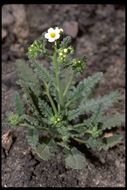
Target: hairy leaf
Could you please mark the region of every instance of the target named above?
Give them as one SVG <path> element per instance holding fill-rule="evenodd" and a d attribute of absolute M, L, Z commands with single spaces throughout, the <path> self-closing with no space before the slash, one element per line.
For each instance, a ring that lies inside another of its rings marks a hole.
<path fill-rule="evenodd" d="M 109 150 L 107 149 L 111 148 L 116 145 L 121 141 L 122 137 L 121 135 L 116 134 L 112 136 L 112 137 L 100 139 L 93 139 L 91 136 L 86 142 L 86 144 L 88 148 L 92 148 L 94 150 L 99 150 L 99 151 L 103 149 L 104 150 Z"/>
<path fill-rule="evenodd" d="M 68 119 L 71 120 L 76 118 L 80 115 L 84 113 L 88 113 L 93 112 L 97 110 L 99 105 L 102 105 L 101 110 L 105 110 L 109 107 L 113 105 L 113 103 L 117 102 L 120 98 L 121 99 L 120 95 L 117 91 L 113 91 L 115 92 L 112 92 L 108 95 L 102 96 L 104 97 L 99 97 L 95 99 L 91 99 L 86 101 L 85 104 L 81 103 L 80 106 L 76 109 L 72 110 L 68 112 Z"/>
<path fill-rule="evenodd" d="M 16 64 L 17 68 L 17 69 L 19 73 L 20 80 L 21 80 L 27 85 L 25 86 L 32 88 L 30 89 L 34 89 L 34 93 L 37 95 L 39 95 L 40 91 L 40 89 L 39 82 L 36 75 L 33 71 L 28 65 L 27 63 L 26 63 L 22 60 L 17 60 Z"/>
<path fill-rule="evenodd" d="M 117 114 L 113 116 L 108 117 L 110 116 L 106 117 L 105 116 L 102 120 L 103 124 L 102 126 L 102 130 L 109 129 L 120 126 L 125 123 L 125 115 L 123 114 Z"/>
<path fill-rule="evenodd" d="M 22 101 L 18 92 L 16 92 L 14 99 L 15 108 L 17 113 L 21 116 L 24 114 L 24 105 Z"/>
<path fill-rule="evenodd" d="M 106 139 L 106 146 L 104 145 L 101 147 L 98 148 L 101 149 L 108 150 L 108 149 L 113 147 L 119 143 L 122 139 L 124 137 L 120 136 L 122 135 L 117 134 L 113 135 L 113 136 Z"/>
<path fill-rule="evenodd" d="M 40 158 L 42 158 L 44 160 L 49 160 L 50 157 L 53 156 L 53 155 L 56 150 L 56 145 L 54 141 L 55 140 L 50 139 L 52 140 L 48 139 L 50 140 L 46 140 L 48 141 L 41 143 L 43 144 L 38 144 L 38 146 L 36 148 L 36 152 Z"/>
<path fill-rule="evenodd" d="M 77 100 L 82 101 L 82 100 L 85 101 L 86 99 L 90 94 L 92 90 L 102 77 L 102 73 L 101 72 L 97 72 L 99 73 L 95 73 L 93 76 L 86 78 L 88 79 L 84 79 L 82 82 L 81 81 L 75 89 L 74 87 L 74 91 L 73 91 L 71 96 L 69 98 L 69 103 L 66 104 L 68 105 L 72 102 Z"/>
<path fill-rule="evenodd" d="M 104 97 L 99 97 L 95 99 L 91 99 L 87 101 L 86 102 L 83 106 L 81 105 L 80 104 L 80 108 L 83 112 L 84 110 L 86 114 L 87 113 L 91 111 L 94 111 L 99 107 L 97 106 L 101 104 L 103 109 L 104 110 L 105 110 L 111 106 L 120 99 L 121 99 L 120 95 L 117 91 L 113 91 L 115 92 L 112 92 L 108 95 L 102 96 Z"/>
<path fill-rule="evenodd" d="M 60 48 L 66 48 L 70 45 L 71 41 L 71 37 L 70 36 L 66 36 L 62 41 L 60 45 Z"/>
<path fill-rule="evenodd" d="M 33 128 L 34 129 L 30 128 L 32 129 L 29 128 L 28 130 L 27 139 L 29 144 L 34 148 L 36 147 L 39 142 L 39 138 L 38 140 L 39 136 L 38 131 L 37 130 Z"/>
<path fill-rule="evenodd" d="M 38 78 L 44 82 L 44 81 L 48 83 L 52 80 L 51 79 L 49 71 L 40 63 L 36 61 L 37 62 L 34 62 L 35 69 L 34 69 L 38 77 Z"/>
<path fill-rule="evenodd" d="M 85 165 L 86 161 L 84 156 L 82 155 L 80 151 L 77 150 L 77 148 L 72 148 L 71 150 L 66 153 L 65 163 L 67 167 L 68 166 L 71 167 L 73 169 L 83 169 Z"/>
<path fill-rule="evenodd" d="M 24 119 L 29 123 L 34 126 L 38 126 L 39 124 L 39 120 L 36 118 L 29 115 L 26 115 L 25 113 L 24 118 Z"/>
<path fill-rule="evenodd" d="M 48 104 L 48 103 L 41 99 L 39 99 L 39 107 L 42 113 L 45 117 L 49 119 L 50 118 L 52 117 L 53 113 L 51 108 Z"/>

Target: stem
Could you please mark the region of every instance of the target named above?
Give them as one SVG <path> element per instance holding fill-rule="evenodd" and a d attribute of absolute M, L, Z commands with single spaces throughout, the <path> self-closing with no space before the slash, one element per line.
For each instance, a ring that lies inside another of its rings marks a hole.
<path fill-rule="evenodd" d="M 56 115 L 57 111 L 57 110 L 52 98 L 49 92 L 49 89 L 47 83 L 44 83 L 46 88 L 46 94 L 48 97 L 54 112 L 55 112 Z"/>
<path fill-rule="evenodd" d="M 21 127 L 27 127 L 33 129 L 45 130 L 48 131 L 48 128 L 44 127 L 43 128 L 39 127 L 35 126 L 37 127 L 31 125 L 27 123 L 20 124 Z"/>
<path fill-rule="evenodd" d="M 56 80 L 56 87 L 58 92 L 59 98 L 59 102 L 62 107 L 64 107 L 64 103 L 63 96 L 61 89 L 59 75 L 59 67 L 56 56 L 57 52 L 57 48 L 55 43 L 55 51 L 53 57 L 53 61 L 55 70 Z"/>
<path fill-rule="evenodd" d="M 64 98 L 67 92 L 68 91 L 73 79 L 73 74 L 72 74 L 68 82 L 64 92 L 63 94 Z"/>
<path fill-rule="evenodd" d="M 87 143 L 83 140 L 76 138 L 73 137 L 73 139 L 79 142 L 80 143 L 84 144 Z"/>
<path fill-rule="evenodd" d="M 76 128 L 79 127 L 86 125 L 84 123 L 80 123 L 72 126 L 75 128 L 76 126 Z"/>

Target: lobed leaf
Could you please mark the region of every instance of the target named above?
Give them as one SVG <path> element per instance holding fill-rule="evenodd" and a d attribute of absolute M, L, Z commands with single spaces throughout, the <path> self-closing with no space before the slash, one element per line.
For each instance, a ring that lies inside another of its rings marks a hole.
<path fill-rule="evenodd" d="M 72 149 L 67 151 L 65 161 L 66 166 L 68 166 L 72 168 L 73 169 L 83 169 L 85 165 L 86 161 L 84 156 L 82 155 L 80 151 L 77 150 L 77 148 L 72 148 Z"/>
<path fill-rule="evenodd" d="M 27 140 L 30 145 L 34 148 L 36 147 L 39 142 L 39 136 L 38 131 L 34 128 L 29 128 L 28 131 L 27 136 Z"/>
<path fill-rule="evenodd" d="M 50 118 L 53 116 L 53 113 L 51 108 L 46 101 L 45 101 L 41 99 L 39 99 L 39 103 L 38 101 L 39 107 L 42 113 L 45 117 L 49 119 Z"/>
<path fill-rule="evenodd" d="M 40 63 L 36 61 L 35 60 L 33 64 L 35 68 L 36 69 L 34 69 L 39 79 L 43 81 L 44 83 L 44 81 L 48 83 L 52 82 L 51 81 L 51 79 L 49 71 Z"/>
<path fill-rule="evenodd" d="M 123 114 L 117 114 L 113 116 L 108 117 L 110 116 L 102 118 L 103 125 L 102 126 L 102 130 L 109 129 L 120 126 L 125 123 L 125 115 Z"/>
<path fill-rule="evenodd" d="M 69 98 L 69 103 L 67 103 L 68 106 L 71 102 L 78 101 L 76 100 L 83 101 L 81 100 L 85 101 L 90 94 L 91 94 L 92 90 L 95 86 L 101 79 L 103 75 L 102 72 L 97 72 L 99 73 L 95 73 L 93 76 L 87 77 L 89 78 L 85 79 L 81 82 L 80 82 L 76 88 L 74 88 L 74 91 L 73 91 L 71 96 Z"/>
<path fill-rule="evenodd" d="M 112 137 L 100 139 L 93 139 L 91 136 L 86 142 L 86 144 L 88 148 L 92 148 L 94 150 L 99 150 L 99 151 L 103 149 L 104 150 L 108 150 L 108 149 L 113 147 L 119 143 L 123 137 L 121 135 L 117 134 L 113 135 Z"/>
<path fill-rule="evenodd" d="M 70 36 L 66 36 L 61 42 L 60 44 L 60 48 L 66 48 L 70 45 L 71 41 L 71 37 Z"/>
<path fill-rule="evenodd" d="M 17 91 L 14 97 L 14 102 L 17 115 L 18 113 L 21 117 L 24 113 L 24 105 L 22 101 L 18 92 Z"/>
<path fill-rule="evenodd" d="M 39 145 L 35 148 L 37 149 L 35 150 L 39 157 L 43 159 L 44 160 L 49 160 L 52 155 L 53 157 L 54 152 L 55 154 L 56 149 L 56 145 L 53 139 L 49 140 L 51 139 L 47 139 L 46 142 L 44 142 L 40 144 L 37 144 Z"/>
<path fill-rule="evenodd" d="M 80 115 L 84 113 L 86 113 L 95 112 L 98 108 L 99 105 L 101 105 L 101 109 L 102 111 L 107 109 L 109 107 L 113 105 L 113 103 L 117 102 L 120 98 L 121 99 L 120 95 L 117 91 L 113 91 L 115 92 L 112 92 L 108 95 L 102 96 L 104 97 L 99 97 L 95 99 L 91 99 L 86 101 L 85 104 L 81 103 L 77 109 L 72 110 L 68 112 L 68 119 L 71 120 L 76 118 Z"/>
<path fill-rule="evenodd" d="M 22 60 L 17 60 L 16 62 L 16 66 L 19 74 L 20 80 L 24 82 L 26 85 L 26 86 L 32 88 L 30 89 L 34 89 L 34 93 L 38 96 L 40 92 L 40 87 L 39 82 L 36 75 L 33 71 L 28 65 L 29 64 L 24 63 L 26 62 Z"/>

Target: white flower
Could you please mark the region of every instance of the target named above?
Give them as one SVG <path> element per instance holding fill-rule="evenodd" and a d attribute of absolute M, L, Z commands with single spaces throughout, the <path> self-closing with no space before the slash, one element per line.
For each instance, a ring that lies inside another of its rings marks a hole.
<path fill-rule="evenodd" d="M 47 33 L 45 34 L 45 38 L 48 39 L 49 42 L 53 42 L 60 38 L 60 30 L 57 26 L 55 29 L 51 28 L 49 28 Z"/>
<path fill-rule="evenodd" d="M 61 28 L 56 27 L 55 30 L 56 30 L 60 33 L 63 33 L 63 29 Z"/>
<path fill-rule="evenodd" d="M 63 33 L 64 32 L 62 28 L 58 29 L 61 30 L 59 31 Z"/>
<path fill-rule="evenodd" d="M 64 53 L 67 53 L 68 49 L 65 48 L 64 51 Z"/>
<path fill-rule="evenodd" d="M 64 54 L 61 52 L 58 54 L 61 56 Z"/>
<path fill-rule="evenodd" d="M 60 33 L 60 29 L 57 27 L 54 29 L 59 33 Z"/>

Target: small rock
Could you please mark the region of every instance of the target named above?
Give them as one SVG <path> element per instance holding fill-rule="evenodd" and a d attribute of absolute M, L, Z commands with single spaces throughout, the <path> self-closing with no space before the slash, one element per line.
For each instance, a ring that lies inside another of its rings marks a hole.
<path fill-rule="evenodd" d="M 10 25 L 14 22 L 14 17 L 8 12 L 3 9 L 2 12 L 2 26 L 6 27 Z"/>
<path fill-rule="evenodd" d="M 15 35 L 19 38 L 17 39 L 21 38 L 25 39 L 27 38 L 29 34 L 29 30 L 26 17 L 26 13 L 24 5 L 20 4 L 21 5 L 12 5 L 12 12 L 15 19 L 15 24 L 13 30 L 14 34 L 17 34 Z"/>
<path fill-rule="evenodd" d="M 8 32 L 4 29 L 2 29 L 2 41 L 5 37 L 6 39 L 7 33 Z"/>
<path fill-rule="evenodd" d="M 121 161 L 117 160 L 116 159 L 115 164 L 117 167 L 120 167 L 120 162 Z"/>
<path fill-rule="evenodd" d="M 12 44 L 10 48 L 10 50 L 11 54 L 10 52 L 11 56 L 15 56 L 14 57 L 16 56 L 17 57 L 22 57 L 24 52 L 24 48 L 19 45 L 21 44 L 17 43 L 18 44 Z M 11 57 L 11 58 L 12 58 L 13 57 Z"/>
<path fill-rule="evenodd" d="M 19 51 L 20 44 L 12 44 L 10 48 L 10 51 L 17 52 Z"/>
<path fill-rule="evenodd" d="M 8 74 L 5 74 L 7 75 L 3 77 L 2 80 L 3 84 L 4 84 L 9 87 L 13 87 L 11 86 L 15 87 L 16 86 L 16 82 L 15 82 L 18 78 L 16 72 L 14 71 Z"/>
<path fill-rule="evenodd" d="M 103 164 L 105 164 L 105 158 L 100 157 L 100 162 Z"/>
<path fill-rule="evenodd" d="M 10 149 L 13 143 L 13 134 L 10 130 L 3 135 L 2 136 L 2 146 L 5 151 L 6 155 L 8 155 Z"/>
<path fill-rule="evenodd" d="M 3 51 L 2 56 L 2 60 L 3 62 L 8 63 L 7 61 L 8 59 L 8 54 L 7 53 Z"/>
<path fill-rule="evenodd" d="M 65 21 L 67 22 L 64 22 L 63 26 L 64 32 L 68 35 L 72 36 L 74 38 L 77 36 L 78 32 L 78 23 L 75 21 L 69 21 L 71 22 Z"/>

